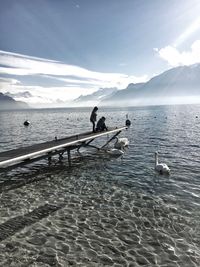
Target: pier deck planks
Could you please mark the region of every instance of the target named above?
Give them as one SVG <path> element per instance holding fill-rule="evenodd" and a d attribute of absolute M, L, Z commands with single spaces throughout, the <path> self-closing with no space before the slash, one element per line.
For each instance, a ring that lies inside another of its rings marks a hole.
<path fill-rule="evenodd" d="M 79 146 L 77 145 L 91 140 L 111 133 L 115 133 L 120 132 L 125 129 L 127 129 L 126 125 L 125 127 L 117 128 L 112 128 L 107 131 L 99 132 L 95 133 L 91 132 L 87 132 L 75 135 L 60 139 L 54 140 L 25 147 L 22 147 L 8 151 L 0 152 L 0 168 L 21 162 L 22 162 L 28 159 L 40 157 L 42 155 L 48 155 L 48 153 L 54 152 L 58 151 L 58 155 L 60 150 L 67 148 L 70 150 L 70 147 L 75 146 Z"/>

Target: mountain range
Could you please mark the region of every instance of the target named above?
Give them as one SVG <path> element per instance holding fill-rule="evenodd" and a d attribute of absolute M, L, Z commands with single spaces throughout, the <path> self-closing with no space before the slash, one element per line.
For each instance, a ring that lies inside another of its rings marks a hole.
<path fill-rule="evenodd" d="M 189 66 L 182 66 L 170 69 L 171 70 L 166 71 L 161 74 L 154 77 L 145 83 L 130 84 L 124 89 L 115 91 L 111 94 L 99 99 L 98 103 L 95 103 L 95 105 L 107 105 L 105 106 L 114 105 L 138 105 L 165 104 L 174 102 L 179 101 L 187 102 L 191 99 L 197 100 L 198 96 L 200 102 L 200 64 L 196 64 Z M 93 99 L 96 93 L 101 91 L 101 90 L 89 95 L 84 97 L 84 101 L 87 101 L 87 99 Z M 83 98 L 79 98 L 74 101 L 80 103 Z"/>
<path fill-rule="evenodd" d="M 13 98 L 4 94 L 0 92 L 0 110 L 15 109 L 24 109 L 29 108 L 28 104 L 27 104 L 23 102 L 14 100 Z"/>
<path fill-rule="evenodd" d="M 95 105 L 105 100 L 109 97 L 111 97 L 119 90 L 115 87 L 113 88 L 101 88 L 93 93 L 88 95 L 82 95 L 77 98 L 73 101 L 75 104 L 84 103 L 86 106 Z"/>
<path fill-rule="evenodd" d="M 13 99 L 22 98 L 28 98 L 32 97 L 32 94 L 28 91 L 22 91 L 24 92 L 19 92 L 14 94 L 14 93 L 7 92 L 4 94 L 13 98 Z"/>
<path fill-rule="evenodd" d="M 112 88 L 101 88 L 89 95 L 82 95 L 71 102 L 65 102 L 54 99 L 53 107 L 80 106 L 93 106 L 97 105 L 102 106 L 125 106 L 146 105 L 150 105 L 187 103 L 200 103 L 200 63 L 188 66 L 181 66 L 170 69 L 154 77 L 145 83 L 131 83 L 124 89 L 119 90 L 116 87 Z M 0 109 L 16 109 L 29 108 L 28 104 L 25 104 L 33 97 L 30 92 L 26 91 L 20 93 L 12 94 L 8 92 L 4 94 L 0 92 Z M 21 99 L 26 102 L 16 101 Z"/>

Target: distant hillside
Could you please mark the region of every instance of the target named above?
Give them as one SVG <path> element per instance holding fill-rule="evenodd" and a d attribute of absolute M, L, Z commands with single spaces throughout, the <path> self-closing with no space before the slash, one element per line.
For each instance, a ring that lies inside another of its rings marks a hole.
<path fill-rule="evenodd" d="M 154 77 L 145 83 L 129 84 L 126 88 L 121 90 L 117 90 L 117 88 L 102 88 L 95 92 L 95 93 L 77 98 L 73 103 L 76 105 L 80 105 L 90 106 L 94 105 L 107 106 L 148 105 L 152 105 L 174 103 L 172 104 L 181 103 L 194 103 L 195 101 L 200 104 L 200 64 L 196 64 L 189 66 L 182 66 L 170 69 L 171 70 L 166 71 L 159 75 Z"/>
<path fill-rule="evenodd" d="M 171 99 L 177 99 L 181 97 L 187 99 L 187 97 L 193 97 L 200 96 L 200 64 L 197 64 L 189 66 L 183 66 L 171 69 L 153 78 L 147 82 L 143 84 L 130 84 L 126 89 L 118 91 L 113 95 L 112 95 L 102 102 L 102 105 L 120 105 L 154 104 L 166 103 Z"/>
<path fill-rule="evenodd" d="M 13 98 L 2 93 L 0 93 L 0 110 L 11 109 L 22 109 L 29 108 L 29 107 L 26 103 L 18 101 L 15 101 Z"/>
<path fill-rule="evenodd" d="M 13 98 L 13 99 L 18 98 L 28 98 L 32 97 L 32 94 L 30 92 L 26 91 L 22 92 L 19 92 L 14 94 L 14 93 L 7 92 L 4 94 Z"/>
<path fill-rule="evenodd" d="M 120 90 L 119 90 L 115 92 L 111 95 L 109 96 L 105 99 L 101 101 L 101 104 L 105 104 L 108 105 L 119 101 L 120 102 L 126 99 L 129 100 L 131 97 L 132 99 L 133 94 L 137 94 L 139 93 L 141 88 L 143 87 L 145 83 L 140 83 L 134 84 L 132 83 L 128 85 L 126 89 Z"/>
<path fill-rule="evenodd" d="M 170 96 L 183 96 L 200 95 L 200 64 L 194 64 L 196 65 L 187 66 L 183 66 L 171 69 L 153 78 L 148 82 L 144 85 L 138 96 L 163 96 L 161 97 Z"/>
<path fill-rule="evenodd" d="M 84 95 L 82 95 L 73 101 L 75 103 L 73 104 L 86 105 L 96 105 L 101 101 L 105 100 L 106 98 L 112 96 L 116 91 L 117 93 L 117 88 L 100 88 L 100 89 L 91 94 L 83 96 Z"/>

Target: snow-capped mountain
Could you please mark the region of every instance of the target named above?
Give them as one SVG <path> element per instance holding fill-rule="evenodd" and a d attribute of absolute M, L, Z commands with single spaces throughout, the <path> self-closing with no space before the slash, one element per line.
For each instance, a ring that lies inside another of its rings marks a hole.
<path fill-rule="evenodd" d="M 28 98 L 33 97 L 31 93 L 29 91 L 25 91 L 23 92 L 13 93 L 7 92 L 4 94 L 11 97 L 15 99 L 16 97 L 16 99 L 19 98 Z"/>
<path fill-rule="evenodd" d="M 114 95 L 112 95 L 102 102 L 103 105 L 132 105 L 149 104 L 147 105 L 156 104 L 162 104 L 183 102 L 187 103 L 191 101 L 197 101 L 197 97 L 200 102 L 200 64 L 197 64 L 189 66 L 182 66 L 170 69 L 171 70 L 166 71 L 159 75 L 154 77 L 147 82 L 142 84 L 131 84 L 125 89 L 117 91 Z"/>
<path fill-rule="evenodd" d="M 117 88 L 113 87 L 115 88 L 101 88 L 93 93 L 88 95 L 82 95 L 73 101 L 75 105 L 76 104 L 81 105 L 81 104 L 86 105 L 96 105 L 100 102 L 104 100 L 108 97 L 110 97 L 117 92 Z"/>
<path fill-rule="evenodd" d="M 0 93 L 0 110 L 9 109 L 22 109 L 29 108 L 29 107 L 26 103 L 19 101 L 15 101 L 13 98 L 2 93 Z"/>

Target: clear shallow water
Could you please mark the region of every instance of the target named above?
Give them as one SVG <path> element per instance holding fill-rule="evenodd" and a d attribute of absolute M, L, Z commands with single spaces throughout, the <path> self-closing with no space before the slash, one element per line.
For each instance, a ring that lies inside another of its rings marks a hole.
<path fill-rule="evenodd" d="M 167 266 L 200 266 L 200 148 L 199 144 L 200 122 L 200 106 L 170 106 L 116 109 L 100 109 L 98 116 L 106 115 L 108 126 L 120 126 L 124 124 L 125 114 L 129 114 L 132 125 L 128 131 L 122 132 L 120 136 L 128 137 L 131 145 L 122 158 L 112 158 L 103 152 L 98 153 L 94 150 L 87 151 L 81 150 L 82 156 L 75 153 L 72 168 L 68 168 L 67 157 L 60 164 L 55 156 L 51 167 L 45 160 L 7 172 L 0 173 L 0 266 Z M 10 112 L 0 112 L 0 152 L 16 147 L 51 140 L 56 136 L 59 138 L 79 132 L 87 131 L 92 128 L 89 122 L 90 109 L 60 109 L 39 110 Z M 171 175 L 167 177 L 156 174 L 154 170 L 154 151 L 160 151 L 160 161 L 167 163 L 171 170 Z M 22 122 L 28 118 L 31 122 L 30 127 L 24 127 Z M 107 140 L 106 136 L 97 143 L 103 143 Z"/>

